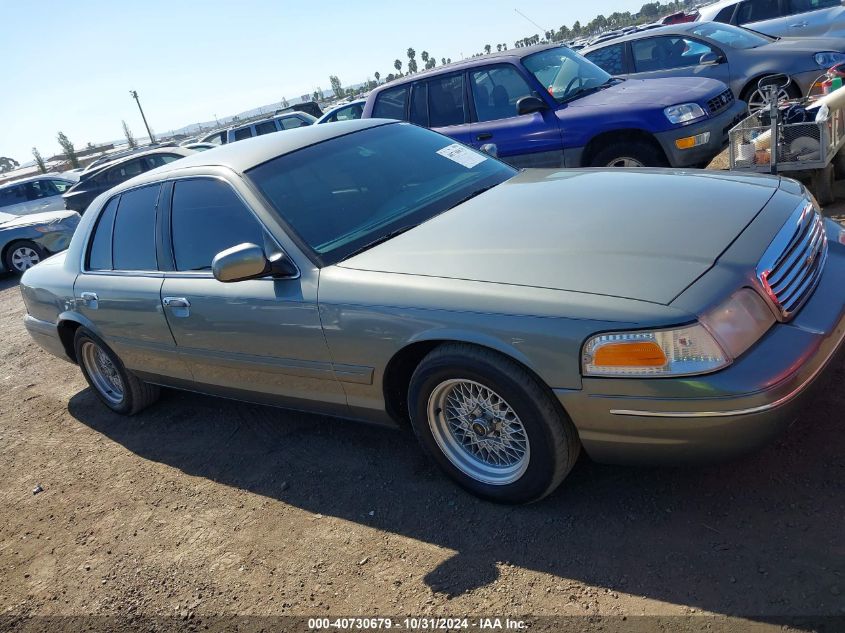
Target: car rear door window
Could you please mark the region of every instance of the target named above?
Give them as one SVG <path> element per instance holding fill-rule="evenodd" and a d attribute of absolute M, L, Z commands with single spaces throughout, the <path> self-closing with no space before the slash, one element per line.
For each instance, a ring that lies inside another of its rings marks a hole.
<path fill-rule="evenodd" d="M 516 104 L 519 99 L 534 93 L 526 81 L 515 68 L 508 66 L 497 66 L 471 73 L 471 84 L 477 119 L 481 122 L 511 117 L 517 115 Z"/>
<path fill-rule="evenodd" d="M 278 120 L 283 130 L 294 129 L 301 127 L 309 125 L 309 123 L 303 119 L 297 116 L 292 116 Z"/>
<path fill-rule="evenodd" d="M 427 84 L 422 82 L 412 86 L 412 93 L 409 117 L 409 122 L 425 127 L 429 127 L 428 89 Z"/>
<path fill-rule="evenodd" d="M 781 17 L 782 14 L 779 5 L 779 0 L 745 0 L 740 6 L 737 14 L 736 23 L 741 25 Z"/>
<path fill-rule="evenodd" d="M 645 72 L 665 70 L 688 67 L 698 65 L 703 54 L 710 52 L 716 52 L 713 48 L 701 41 L 677 37 L 668 36 L 643 39 L 632 42 L 632 50 L 636 72 Z"/>
<path fill-rule="evenodd" d="M 234 140 L 237 141 L 253 137 L 252 136 L 252 131 L 250 127 L 246 127 L 234 131 Z"/>
<path fill-rule="evenodd" d="M 464 78 L 463 73 L 449 76 L 437 77 L 428 82 L 429 118 L 429 127 L 436 128 L 464 124 L 466 121 L 464 103 Z"/>
<path fill-rule="evenodd" d="M 264 230 L 245 204 L 227 183 L 211 179 L 178 180 L 174 186 L 171 216 L 171 228 L 173 251 L 177 271 L 210 270 L 213 258 L 221 251 L 242 243 L 264 244 Z"/>
<path fill-rule="evenodd" d="M 88 255 L 88 270 L 112 270 L 112 240 L 115 215 L 119 201 L 119 195 L 108 202 L 98 219 L 90 244 Z"/>
<path fill-rule="evenodd" d="M 149 271 L 158 269 L 155 248 L 156 216 L 156 205 L 160 186 L 156 184 L 131 190 L 121 195 L 114 224 L 113 239 L 113 266 L 115 270 L 134 271 Z"/>
<path fill-rule="evenodd" d="M 721 9 L 713 19 L 713 21 L 727 24 L 731 23 L 732 18 L 736 9 L 736 4 L 733 4 Z"/>
<path fill-rule="evenodd" d="M 61 180 L 50 180 L 52 186 L 61 194 L 67 191 L 73 184 L 72 182 Z"/>
<path fill-rule="evenodd" d="M 624 74 L 624 44 L 621 43 L 608 46 L 585 54 L 585 57 L 611 75 L 619 75 Z"/>
<path fill-rule="evenodd" d="M 182 156 L 174 154 L 155 154 L 145 157 L 147 166 L 145 171 L 156 168 L 182 158 Z"/>
<path fill-rule="evenodd" d="M 20 185 L 15 185 L 0 189 L 0 207 L 8 206 L 26 202 L 27 198 L 24 187 Z"/>
<path fill-rule="evenodd" d="M 264 121 L 266 122 L 257 123 L 255 126 L 256 131 L 256 135 L 264 135 L 269 133 L 273 133 L 278 131 L 275 121 Z"/>
<path fill-rule="evenodd" d="M 146 165 L 142 163 L 141 158 L 128 161 L 111 169 L 106 173 L 105 178 L 109 186 L 114 186 L 123 182 L 146 171 Z"/>
<path fill-rule="evenodd" d="M 406 120 L 406 107 L 408 99 L 408 86 L 406 85 L 382 91 L 377 97 L 372 114 L 373 118 L 381 118 L 402 120 Z"/>

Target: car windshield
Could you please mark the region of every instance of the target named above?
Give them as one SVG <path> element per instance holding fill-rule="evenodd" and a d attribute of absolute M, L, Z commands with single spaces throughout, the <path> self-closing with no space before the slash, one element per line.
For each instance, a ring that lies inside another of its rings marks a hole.
<path fill-rule="evenodd" d="M 759 47 L 775 41 L 775 39 L 747 29 L 726 24 L 707 22 L 693 28 L 690 33 L 697 36 L 707 38 L 726 46 L 736 49 L 750 49 Z"/>
<path fill-rule="evenodd" d="M 583 93 L 590 92 L 609 83 L 612 79 L 611 75 L 577 53 L 565 47 L 557 47 L 539 52 L 522 59 L 524 65 L 548 91 L 557 101 L 566 101 L 575 98 Z"/>
<path fill-rule="evenodd" d="M 490 157 L 434 132 L 407 123 L 397 123 L 367 129 L 331 139 L 278 157 L 247 171 L 247 175 L 269 201 L 281 218 L 323 266 L 333 264 L 394 233 L 420 224 L 473 196 L 512 177 L 516 170 Z"/>

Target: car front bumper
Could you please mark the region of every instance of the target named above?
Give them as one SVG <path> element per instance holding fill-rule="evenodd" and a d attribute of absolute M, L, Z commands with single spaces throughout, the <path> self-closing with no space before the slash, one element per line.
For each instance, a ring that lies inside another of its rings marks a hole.
<path fill-rule="evenodd" d="M 701 165 L 710 161 L 728 145 L 730 129 L 736 125 L 746 114 L 746 103 L 736 100 L 728 108 L 714 117 L 710 117 L 703 121 L 667 131 L 655 135 L 672 167 L 692 167 Z M 679 149 L 676 144 L 677 140 L 702 134 L 710 132 L 710 142 L 687 149 Z"/>
<path fill-rule="evenodd" d="M 845 247 L 832 243 L 825 270 L 815 293 L 791 322 L 776 325 L 750 350 L 728 368 L 710 375 L 660 379 L 584 378 L 581 391 L 556 390 L 556 394 L 577 428 L 586 452 L 597 461 L 619 463 L 684 463 L 732 457 L 765 444 L 795 420 L 812 392 L 810 387 L 841 359 L 845 329 Z"/>

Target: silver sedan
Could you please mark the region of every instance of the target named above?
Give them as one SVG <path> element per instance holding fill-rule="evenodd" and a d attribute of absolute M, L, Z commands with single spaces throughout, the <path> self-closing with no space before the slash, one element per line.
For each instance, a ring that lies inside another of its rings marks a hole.
<path fill-rule="evenodd" d="M 476 495 L 503 502 L 531 502 L 553 491 L 574 465 L 582 446 L 595 460 L 685 463 L 739 453 L 766 441 L 793 419 L 803 397 L 842 345 L 845 334 L 845 238 L 838 225 L 823 219 L 809 194 L 795 181 L 771 177 L 653 170 L 517 170 L 434 132 L 405 123 L 371 119 L 302 128 L 199 153 L 123 183 L 92 202 L 66 254 L 26 271 L 21 284 L 29 333 L 46 350 L 78 365 L 101 402 L 117 413 L 133 415 L 155 402 L 161 385 L 383 424 L 411 427 L 428 453 L 447 474 Z"/>

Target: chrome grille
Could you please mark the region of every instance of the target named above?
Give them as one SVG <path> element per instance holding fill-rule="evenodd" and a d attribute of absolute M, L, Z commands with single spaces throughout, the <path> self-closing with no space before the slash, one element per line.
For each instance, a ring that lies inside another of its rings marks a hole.
<path fill-rule="evenodd" d="M 764 254 L 757 268 L 757 276 L 768 298 L 779 313 L 782 321 L 789 320 L 803 305 L 813 292 L 821 276 L 827 256 L 827 239 L 822 216 L 812 203 L 806 202 L 799 206 L 776 236 Z"/>
<path fill-rule="evenodd" d="M 729 89 L 717 96 L 709 100 L 707 104 L 710 114 L 713 115 L 718 113 L 734 101 L 734 96 L 731 90 Z"/>

